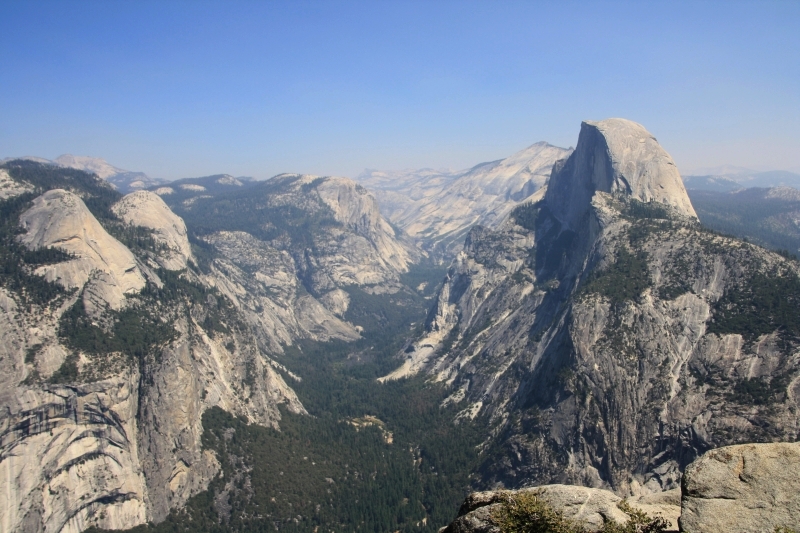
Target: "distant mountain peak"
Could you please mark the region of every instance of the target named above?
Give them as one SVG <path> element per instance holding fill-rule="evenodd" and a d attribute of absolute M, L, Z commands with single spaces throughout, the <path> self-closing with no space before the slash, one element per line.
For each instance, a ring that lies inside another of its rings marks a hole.
<path fill-rule="evenodd" d="M 96 157 L 86 156 L 77 156 L 70 154 L 63 154 L 54 160 L 53 163 L 63 167 L 72 168 L 95 174 L 100 178 L 107 181 L 124 194 L 132 191 L 144 189 L 151 187 L 162 182 L 146 175 L 145 173 L 128 171 L 114 166 L 109 163 L 104 159 Z"/>
<path fill-rule="evenodd" d="M 102 179 L 107 179 L 115 175 L 123 173 L 127 171 L 114 166 L 110 164 L 104 159 L 90 156 L 77 156 L 69 154 L 63 154 L 54 160 L 55 163 L 64 167 L 73 168 L 97 174 Z"/>

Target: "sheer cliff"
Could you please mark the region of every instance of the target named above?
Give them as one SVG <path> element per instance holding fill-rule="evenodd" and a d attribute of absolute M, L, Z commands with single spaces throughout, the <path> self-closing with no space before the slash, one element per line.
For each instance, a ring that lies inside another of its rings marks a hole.
<path fill-rule="evenodd" d="M 403 365 L 383 380 L 424 372 L 452 388 L 447 403 L 462 406 L 460 417 L 485 417 L 492 427 L 477 485 L 514 487 L 555 482 L 610 488 L 625 494 L 677 488 L 682 468 L 706 449 L 744 441 L 796 440 L 800 366 L 799 268 L 796 262 L 734 238 L 719 235 L 700 227 L 672 160 L 643 127 L 624 119 L 583 123 L 575 152 L 555 165 L 543 199 L 516 208 L 502 226 L 494 230 L 478 226 L 470 231 L 463 251 L 454 261 L 426 323 L 426 331 L 402 352 Z"/>

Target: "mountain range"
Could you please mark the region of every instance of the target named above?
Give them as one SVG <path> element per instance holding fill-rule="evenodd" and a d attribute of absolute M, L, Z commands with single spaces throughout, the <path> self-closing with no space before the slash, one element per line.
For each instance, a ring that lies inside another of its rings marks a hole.
<path fill-rule="evenodd" d="M 747 188 L 761 188 L 784 187 L 800 188 L 800 174 L 784 170 L 762 171 L 755 171 L 739 167 L 720 167 L 711 169 L 699 169 L 702 171 L 684 177 L 684 182 L 687 188 L 692 189 L 718 191 L 727 192 Z"/>
<path fill-rule="evenodd" d="M 622 119 L 583 122 L 574 151 L 539 142 L 507 158 L 460 171 L 365 172 L 357 179 L 284 173 L 262 182 L 222 174 L 160 183 L 91 158 L 15 159 L 0 163 L 0 494 L 0 530 L 30 532 L 129 529 L 141 531 L 434 531 L 452 521 L 467 490 L 568 483 L 639 497 L 679 488 L 685 467 L 709 449 L 744 442 L 796 441 L 800 388 L 800 265 L 778 238 L 796 239 L 798 191 L 789 187 L 708 192 L 681 178 L 673 159 L 642 125 Z"/>

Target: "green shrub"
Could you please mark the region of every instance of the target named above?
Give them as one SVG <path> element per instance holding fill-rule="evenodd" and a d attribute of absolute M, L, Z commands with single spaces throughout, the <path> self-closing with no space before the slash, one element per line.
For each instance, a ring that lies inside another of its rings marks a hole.
<path fill-rule="evenodd" d="M 511 211 L 511 216 L 518 225 L 530 231 L 535 231 L 536 227 L 536 223 L 539 216 L 542 201 L 534 203 L 530 202 L 518 206 Z"/>
<path fill-rule="evenodd" d="M 543 491 L 539 490 L 530 492 L 523 492 L 507 496 L 501 505 L 492 512 L 491 519 L 499 528 L 502 533 L 588 533 L 587 529 L 580 524 L 565 517 L 562 511 L 555 509 L 542 497 Z M 668 523 L 660 517 L 652 519 L 643 512 L 633 508 L 623 499 L 617 506 L 630 517 L 626 524 L 618 524 L 613 521 L 606 521 L 600 533 L 661 533 L 665 531 Z"/>
<path fill-rule="evenodd" d="M 603 270 L 592 272 L 583 289 L 584 293 L 597 293 L 607 297 L 613 302 L 617 303 L 627 300 L 632 300 L 636 298 L 649 287 L 652 283 L 648 267 L 648 258 L 646 252 L 642 251 L 635 254 L 631 252 L 625 247 L 621 246 L 617 253 L 616 261 Z"/>
<path fill-rule="evenodd" d="M 800 302 L 800 278 L 793 273 L 780 274 L 775 272 L 767 274 L 757 273 L 740 286 L 728 289 L 720 300 L 715 304 L 713 319 L 709 324 L 708 332 L 721 334 L 740 333 L 747 341 L 752 342 L 760 336 L 778 330 L 792 337 L 800 337 L 800 314 L 797 309 Z"/>
<path fill-rule="evenodd" d="M 542 497 L 542 491 L 525 492 L 507 496 L 504 502 L 494 510 L 491 516 L 492 520 L 500 529 L 501 533 L 584 533 L 584 529 L 578 524 L 566 518 L 560 510 L 553 509 Z"/>

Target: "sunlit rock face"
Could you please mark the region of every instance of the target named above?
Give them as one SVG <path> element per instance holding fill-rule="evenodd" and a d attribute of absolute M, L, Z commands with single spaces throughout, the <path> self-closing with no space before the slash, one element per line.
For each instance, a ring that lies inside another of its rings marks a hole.
<path fill-rule="evenodd" d="M 20 236 L 20 241 L 32 249 L 55 247 L 75 256 L 73 260 L 40 267 L 37 273 L 68 288 L 82 288 L 91 278 L 94 292 L 113 309 L 120 309 L 126 295 L 138 292 L 145 284 L 145 279 L 132 252 L 117 240 L 110 236 L 77 195 L 64 190 L 56 189 L 47 192 L 34 200 L 33 206 L 20 217 L 20 225 L 26 232 Z"/>
<path fill-rule="evenodd" d="M 128 224 L 139 226 L 152 230 L 154 238 L 160 246 L 156 259 L 161 266 L 168 270 L 181 270 L 187 267 L 188 262 L 192 256 L 185 223 L 181 218 L 174 214 L 158 195 L 149 191 L 137 191 L 127 195 L 111 208 L 115 214 Z"/>
<path fill-rule="evenodd" d="M 795 473 L 800 459 L 800 443 L 769 443 L 736 445 L 710 451 L 689 466 L 686 470 L 682 485 L 681 526 L 683 531 L 711 533 L 742 533 L 754 531 L 776 531 L 794 528 L 800 521 L 800 481 Z"/>
<path fill-rule="evenodd" d="M 0 494 L 0 531 L 81 531 L 91 526 L 112 529 L 124 529 L 159 519 L 204 488 L 220 469 L 216 458 L 201 448 L 202 412 L 215 405 L 255 423 L 276 427 L 281 416 L 276 406 L 283 403 L 291 412 L 306 412 L 269 357 L 269 349 L 247 325 L 246 311 L 229 302 L 216 330 L 203 320 L 223 304 L 224 297 L 217 292 L 193 302 L 183 297 L 148 301 L 143 292 L 147 283 L 156 288 L 166 286 L 153 269 L 161 266 L 208 292 L 226 279 L 222 276 L 203 278 L 185 267 L 192 258 L 184 223 L 154 193 L 138 192 L 123 199 L 112 208 L 123 223 L 147 228 L 153 232 L 154 249 L 132 251 L 109 234 L 77 193 L 53 188 L 35 199 L 19 218 L 20 234 L 15 236 L 23 249 L 37 250 L 55 247 L 71 255 L 67 259 L 30 267 L 30 272 L 68 289 L 56 297 L 41 302 L 20 291 L 0 286 Z M 114 323 L 131 308 L 169 323 L 174 333 L 135 358 L 118 351 L 85 351 L 70 344 L 70 332 L 64 330 L 63 314 L 84 308 L 91 323 L 112 338 Z M 32 190 L 30 185 L 15 180 L 3 168 L 4 190 L 10 198 Z"/>
<path fill-rule="evenodd" d="M 96 177 L 80 176 L 84 181 L 73 190 L 51 189 L 20 208 L 19 231 L 13 230 L 21 251 L 56 248 L 69 255 L 26 266 L 28 272 L 67 289 L 46 300 L 30 300 L 25 290 L 0 286 L 0 492 L 8 496 L 0 502 L 0 531 L 81 531 L 91 526 L 122 530 L 150 521 L 158 522 L 208 485 L 221 469 L 217 458 L 201 446 L 203 412 L 215 406 L 260 425 L 279 427 L 282 405 L 292 413 L 306 413 L 290 384 L 298 378 L 273 358 L 299 339 L 354 341 L 362 335 L 345 317 L 351 301 L 345 289 L 356 285 L 374 293 L 403 291 L 399 278 L 422 254 L 380 216 L 374 196 L 348 179 L 293 176 L 281 179 L 261 203 L 263 210 L 291 206 L 299 218 L 321 216 L 325 222 L 301 237 L 307 249 L 278 238 L 266 242 L 245 231 L 214 231 L 201 235 L 205 262 L 201 268 L 189 242 L 186 224 L 156 192 L 136 191 L 103 208 L 114 193 Z M 13 177 L 14 167 L 0 169 L 0 190 L 5 198 L 15 198 L 36 188 Z M 150 330 L 118 337 L 118 324 L 134 325 L 146 321 Z M 214 184 L 235 190 L 250 185 L 228 176 L 214 177 Z M 64 318 L 77 313 L 85 330 L 80 336 Z M 141 336 L 158 338 L 131 352 Z M 211 185 L 201 191 L 189 190 L 187 194 L 216 192 Z M 86 344 L 86 334 L 106 339 Z M 56 172 L 50 164 L 44 174 Z M 97 193 L 104 201 L 91 201 Z"/>

